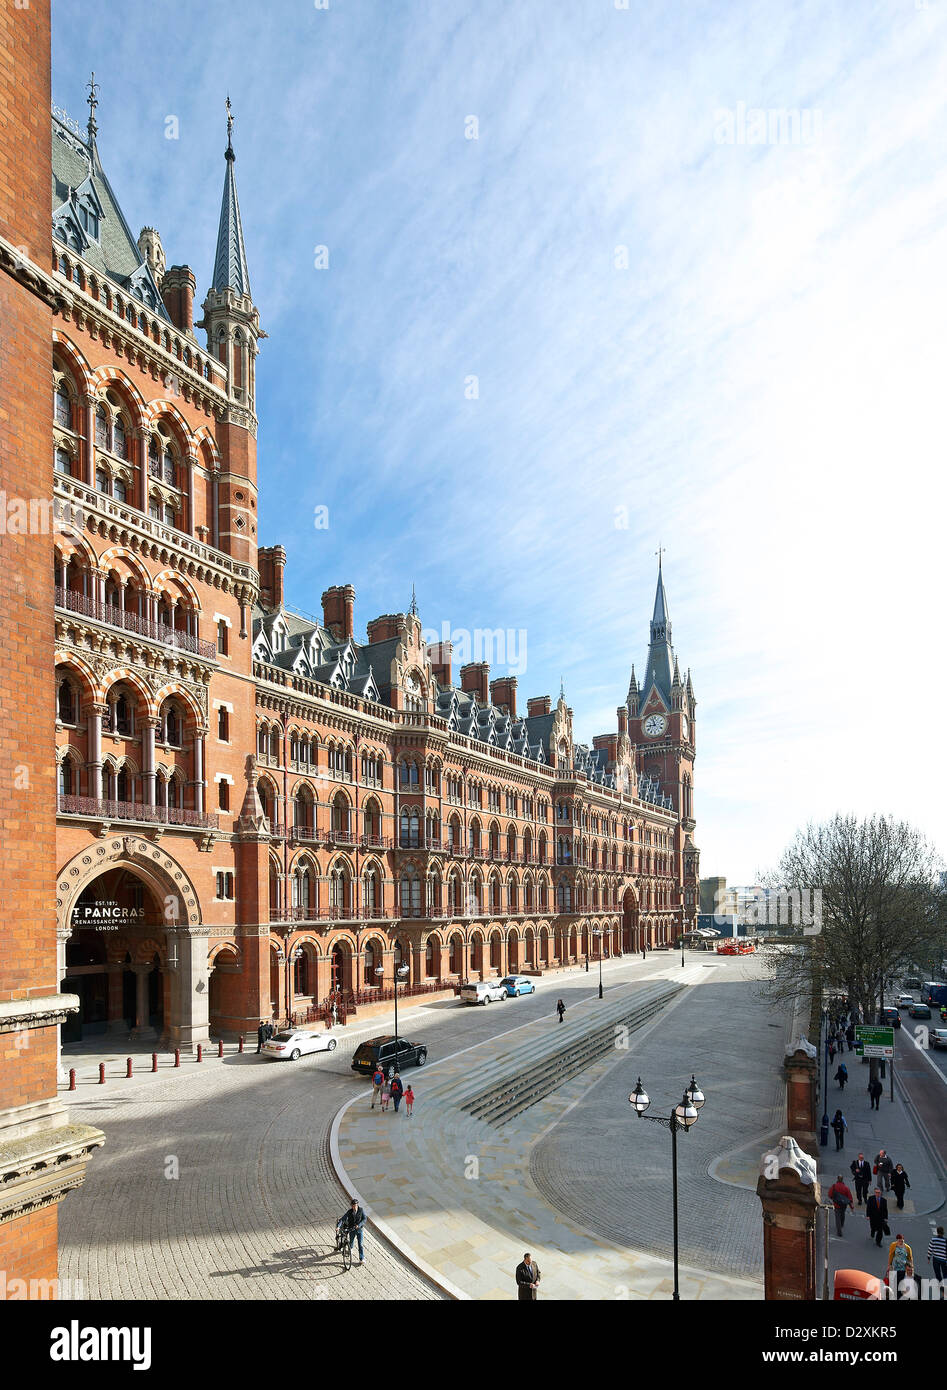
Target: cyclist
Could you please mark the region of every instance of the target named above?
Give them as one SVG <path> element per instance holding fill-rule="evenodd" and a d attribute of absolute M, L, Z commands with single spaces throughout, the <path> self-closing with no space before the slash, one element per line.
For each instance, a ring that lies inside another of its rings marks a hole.
<path fill-rule="evenodd" d="M 353 1197 L 349 1208 L 338 1221 L 336 1226 L 337 1234 L 341 1235 L 343 1231 L 348 1237 L 350 1251 L 357 1238 L 359 1253 L 359 1264 L 364 1263 L 363 1239 L 363 1232 L 366 1218 L 357 1198 Z"/>

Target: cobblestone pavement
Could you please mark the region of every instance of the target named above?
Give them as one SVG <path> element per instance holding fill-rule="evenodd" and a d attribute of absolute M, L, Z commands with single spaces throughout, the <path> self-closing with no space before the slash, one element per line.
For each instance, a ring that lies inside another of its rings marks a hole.
<path fill-rule="evenodd" d="M 711 976 L 639 1041 L 633 1038 L 630 1054 L 587 1089 L 580 1105 L 567 1115 L 531 1150 L 530 1175 L 551 1205 L 615 1244 L 670 1256 L 672 1252 L 671 1140 L 667 1128 L 636 1118 L 627 1100 L 639 1074 L 652 1102 L 649 1114 L 668 1115 L 694 1072 L 707 1098 L 696 1126 L 678 1140 L 680 1259 L 701 1269 L 762 1280 L 761 1210 L 755 1190 L 759 1158 L 782 1121 L 784 1087 L 780 1073 L 790 1022 L 758 997 L 759 959 L 735 957 L 721 961 Z M 754 1167 L 731 1171 L 717 1157 L 743 1146 L 756 1153 Z"/>
<path fill-rule="evenodd" d="M 533 1249 L 544 1272 L 544 1295 L 560 1298 L 667 1298 L 671 1290 L 669 1261 L 671 1225 L 670 1138 L 666 1129 L 636 1119 L 626 1099 L 639 1072 L 668 1113 L 695 1068 L 710 1097 L 698 1127 L 680 1142 L 681 1208 L 685 1224 L 680 1285 L 684 1298 L 749 1299 L 761 1297 L 761 1220 L 755 1185 L 759 1157 L 780 1122 L 782 1087 L 779 1071 L 788 1030 L 757 997 L 758 964 L 742 958 L 720 961 L 692 959 L 684 973 L 672 959 L 661 972 L 694 985 L 619 1049 L 504 1125 L 492 1127 L 459 1110 L 457 1101 L 474 1076 L 478 1084 L 506 1086 L 496 1046 L 480 1047 L 437 1064 L 425 1078 L 425 1096 L 412 1119 L 379 1115 L 358 1104 L 349 1107 L 338 1123 L 338 1163 L 390 1236 L 463 1296 L 486 1300 L 511 1298 L 512 1272 L 524 1249 Z M 723 1151 L 757 1134 L 759 1142 L 747 1191 L 738 1172 L 714 1182 L 708 1170 Z M 618 985 L 606 990 L 604 1007 L 594 997 L 566 1014 L 574 1024 L 618 1000 Z M 535 1024 L 513 1041 L 529 1056 L 543 1027 L 555 1042 L 557 1025 Z"/>
<path fill-rule="evenodd" d="M 74 1117 L 102 1127 L 108 1141 L 90 1163 L 86 1182 L 60 1206 L 60 1277 L 81 1282 L 86 1298 L 291 1299 L 353 1298 L 428 1299 L 444 1296 L 393 1249 L 369 1231 L 365 1266 L 344 1274 L 332 1251 L 334 1224 L 347 1202 L 327 1158 L 327 1138 L 334 1115 L 350 1096 L 363 1094 L 367 1085 L 350 1071 L 351 1054 L 361 1039 L 391 1030 L 391 1018 L 378 1018 L 343 1031 L 338 1051 L 280 1064 L 250 1053 L 208 1057 L 201 1065 L 186 1056 L 177 1071 L 163 1055 L 159 1071 L 124 1078 L 124 1056 L 150 1052 L 118 1038 L 64 1051 L 62 1067 L 78 1070 L 78 1090 L 64 1096 Z M 536 995 L 477 1010 L 450 1002 L 399 1010 L 400 1032 L 429 1045 L 432 1060 L 548 1015 L 560 994 L 569 1006 L 597 990 L 597 977 L 580 970 L 546 978 Z M 663 953 L 647 960 L 605 965 L 605 981 L 648 977 L 668 964 Z M 99 1060 L 107 1061 L 107 1085 L 95 1085 Z M 426 1072 L 416 1070 L 411 1078 L 423 1098 Z"/>

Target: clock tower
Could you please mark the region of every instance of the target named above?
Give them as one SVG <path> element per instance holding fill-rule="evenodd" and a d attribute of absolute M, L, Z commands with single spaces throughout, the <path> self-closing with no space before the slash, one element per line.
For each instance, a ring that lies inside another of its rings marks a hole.
<path fill-rule="evenodd" d="M 658 781 L 662 793 L 670 797 L 685 833 L 694 829 L 693 796 L 693 766 L 695 755 L 695 717 L 696 705 L 690 671 L 683 680 L 674 649 L 660 554 L 659 569 L 645 675 L 640 687 L 632 670 L 627 703 L 629 736 L 638 749 L 640 772 Z"/>

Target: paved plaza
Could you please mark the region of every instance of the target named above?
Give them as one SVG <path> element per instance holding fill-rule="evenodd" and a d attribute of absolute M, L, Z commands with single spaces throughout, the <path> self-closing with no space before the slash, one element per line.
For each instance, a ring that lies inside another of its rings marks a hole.
<path fill-rule="evenodd" d="M 640 1072 L 653 1098 L 653 1113 L 669 1113 L 694 1070 L 709 1097 L 699 1122 L 680 1142 L 682 1297 L 755 1299 L 762 1296 L 760 1207 L 755 1192 L 759 1156 L 781 1125 L 782 1089 L 780 1070 L 789 1024 L 758 999 L 759 964 L 744 958 L 691 957 L 684 972 L 672 955 L 660 973 L 687 986 L 656 1018 L 599 1062 L 498 1128 L 477 1119 L 462 1108 L 466 1095 L 515 1072 L 515 1056 L 557 1043 L 558 1026 L 543 1019 L 520 1031 L 506 1069 L 495 1045 L 481 1045 L 442 1062 L 425 1076 L 424 1096 L 411 1120 L 375 1112 L 356 1101 L 340 1119 L 335 1150 L 341 1169 L 389 1235 L 422 1267 L 441 1277 L 454 1296 L 496 1300 L 513 1296 L 512 1271 L 527 1247 L 535 1254 L 544 1275 L 542 1296 L 567 1299 L 667 1298 L 671 1290 L 671 1220 L 670 1137 L 666 1128 L 637 1119 L 626 1098 Z M 598 1011 L 619 1008 L 622 994 L 632 998 L 644 985 L 614 983 L 601 1002 L 593 995 L 566 1015 L 574 1030 L 591 1028 Z M 753 1142 L 754 1162 L 733 1164 L 718 1178 L 713 1165 L 736 1144 Z"/>

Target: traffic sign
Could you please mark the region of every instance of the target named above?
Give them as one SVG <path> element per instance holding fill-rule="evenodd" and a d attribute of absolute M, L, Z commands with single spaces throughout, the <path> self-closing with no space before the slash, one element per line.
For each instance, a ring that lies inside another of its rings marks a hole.
<path fill-rule="evenodd" d="M 894 1044 L 894 1030 L 892 1026 L 856 1025 L 855 1030 L 856 1041 L 865 1044 L 865 1055 L 892 1055 Z M 887 1049 L 887 1052 L 873 1053 L 869 1051 L 869 1047 Z"/>
<path fill-rule="evenodd" d="M 869 1044 L 863 1044 L 861 1050 L 861 1055 L 870 1058 L 877 1058 L 892 1059 L 894 1052 L 893 1047 L 888 1047 L 876 1046 Z"/>

